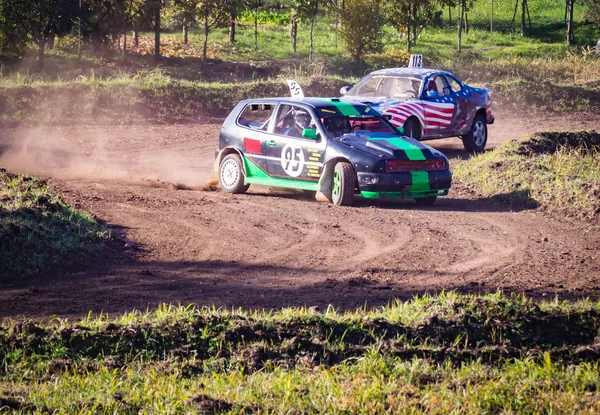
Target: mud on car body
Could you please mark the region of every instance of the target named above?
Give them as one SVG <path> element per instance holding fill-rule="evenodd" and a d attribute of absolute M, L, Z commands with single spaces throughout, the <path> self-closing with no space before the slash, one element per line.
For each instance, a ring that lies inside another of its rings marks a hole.
<path fill-rule="evenodd" d="M 432 204 L 437 196 L 446 195 L 451 185 L 451 174 L 447 158 L 441 153 L 411 138 L 404 137 L 379 113 L 368 105 L 323 98 L 272 98 L 246 100 L 239 103 L 225 120 L 220 133 L 219 148 L 216 153 L 216 166 L 222 190 L 232 193 L 243 193 L 253 184 L 315 191 L 337 205 L 350 205 L 357 192 L 365 198 L 413 198 L 420 204 Z"/>
<path fill-rule="evenodd" d="M 494 116 L 491 106 L 491 95 L 489 89 L 472 87 L 462 82 L 454 75 L 445 71 L 421 68 L 391 68 L 371 72 L 352 87 L 343 87 L 339 92 L 345 96 L 341 99 L 367 103 L 383 114 L 391 117 L 390 122 L 397 127 L 402 127 L 405 135 L 421 140 L 436 139 L 450 137 L 461 137 L 466 150 L 473 152 L 480 152 L 484 151 L 488 136 L 487 125 L 494 123 Z"/>

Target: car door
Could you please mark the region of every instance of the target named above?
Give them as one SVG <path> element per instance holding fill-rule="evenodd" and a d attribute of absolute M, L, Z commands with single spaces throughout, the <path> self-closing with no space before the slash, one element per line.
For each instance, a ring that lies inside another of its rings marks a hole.
<path fill-rule="evenodd" d="M 425 81 L 422 96 L 425 124 L 425 135 L 444 137 L 451 131 L 451 126 L 454 114 L 456 110 L 455 100 L 450 87 L 444 75 L 439 73 L 429 76 Z"/>
<path fill-rule="evenodd" d="M 263 102 L 250 102 L 240 113 L 236 121 L 237 126 L 241 129 L 240 143 L 239 144 L 247 160 L 266 172 L 267 170 L 267 149 L 266 142 L 269 137 L 268 130 L 270 126 L 276 103 L 267 101 Z"/>
<path fill-rule="evenodd" d="M 271 177 L 318 182 L 323 168 L 323 157 L 326 144 L 326 138 L 319 119 L 315 117 L 311 109 L 300 105 L 282 103 L 278 106 L 274 124 L 266 142 L 267 162 L 267 171 Z M 316 132 L 316 138 L 303 138 L 301 129 L 296 126 L 296 118 L 300 112 L 306 112 L 310 117 L 308 124 L 309 128 Z"/>
<path fill-rule="evenodd" d="M 465 132 L 469 118 L 469 111 L 472 111 L 472 106 L 469 101 L 469 94 L 462 83 L 455 77 L 447 74 L 446 77 L 451 89 L 455 105 L 455 111 L 453 117 L 452 123 L 450 127 L 452 135 L 460 135 Z"/>

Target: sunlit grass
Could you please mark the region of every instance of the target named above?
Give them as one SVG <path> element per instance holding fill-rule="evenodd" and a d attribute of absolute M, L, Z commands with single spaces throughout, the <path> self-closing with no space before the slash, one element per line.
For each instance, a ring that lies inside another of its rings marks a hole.
<path fill-rule="evenodd" d="M 600 384 L 595 338 L 600 328 L 600 303 L 588 300 L 577 302 L 557 301 L 536 303 L 523 295 L 508 296 L 498 293 L 472 297 L 452 292 L 434 296 L 426 295 L 373 310 L 341 311 L 331 308 L 319 312 L 312 308 L 290 308 L 274 311 L 227 310 L 164 305 L 153 311 L 127 313 L 121 316 L 89 315 L 80 321 L 54 320 L 46 322 L 6 321 L 0 326 L 0 351 L 2 356 L 0 389 L 3 404 L 14 410 L 71 413 L 189 413 L 207 411 L 234 413 L 372 413 L 424 412 L 431 413 L 519 413 L 599 411 L 596 395 Z"/>

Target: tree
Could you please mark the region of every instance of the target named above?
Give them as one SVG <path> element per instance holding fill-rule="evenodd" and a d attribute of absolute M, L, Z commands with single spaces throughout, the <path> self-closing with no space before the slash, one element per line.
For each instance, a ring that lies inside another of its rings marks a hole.
<path fill-rule="evenodd" d="M 529 27 L 531 27 L 531 18 L 529 14 L 529 10 L 527 0 L 521 0 L 521 36 L 527 36 L 527 31 L 526 16 L 528 17 Z M 512 21 L 515 21 L 519 3 L 519 0 L 516 0 L 515 4 L 515 8 Z"/>
<path fill-rule="evenodd" d="M 586 18 L 593 22 L 597 24 L 598 28 L 600 28 L 600 0 L 582 0 L 582 2 L 585 7 L 585 14 Z"/>
<path fill-rule="evenodd" d="M 574 34 L 574 29 L 573 25 L 574 17 L 574 8 L 575 0 L 566 0 L 566 7 L 568 12 L 567 29 L 567 41 L 569 45 L 573 45 L 575 41 Z"/>
<path fill-rule="evenodd" d="M 3 9 L 4 5 L 2 0 L 0 0 L 0 55 L 19 57 L 26 51 L 27 45 L 27 36 L 22 27 L 15 22 L 6 19 Z"/>
<path fill-rule="evenodd" d="M 386 15 L 389 16 L 391 22 L 399 31 L 405 35 L 407 42 L 407 51 L 410 52 L 412 46 L 416 44 L 416 39 L 421 32 L 436 16 L 442 5 L 451 4 L 451 1 L 445 0 L 389 0 L 386 4 Z"/>
<path fill-rule="evenodd" d="M 249 8 L 251 4 L 251 0 L 224 0 L 225 10 L 228 17 L 229 33 L 229 43 L 236 43 L 236 33 L 237 19 L 238 15 Z"/>
<path fill-rule="evenodd" d="M 314 44 L 313 40 L 314 26 L 318 12 L 320 7 L 323 8 L 331 7 L 336 3 L 330 0 L 292 0 L 291 3 L 293 18 L 292 24 L 296 26 L 293 30 L 293 37 L 294 53 L 296 53 L 296 46 L 297 26 L 298 22 L 303 23 L 307 23 L 310 25 L 309 46 L 309 59 L 313 59 L 314 51 Z"/>
<path fill-rule="evenodd" d="M 16 28 L 16 31 L 25 35 L 27 40 L 35 44 L 38 48 L 38 63 L 40 70 L 44 68 L 44 62 L 45 50 L 49 40 L 54 36 L 67 33 L 72 29 L 74 19 L 77 14 L 77 8 L 76 3 L 71 0 L 3 0 L 2 15 L 8 27 Z"/>
<path fill-rule="evenodd" d="M 382 46 L 382 30 L 385 23 L 386 19 L 383 13 L 383 0 L 345 0 L 344 7 L 340 12 L 341 24 L 341 34 L 347 50 L 355 61 L 362 61 L 363 57 L 365 53 L 380 51 Z"/>
<path fill-rule="evenodd" d="M 197 7 L 197 14 L 200 24 L 203 29 L 204 34 L 203 47 L 203 51 L 200 69 L 201 71 L 203 70 L 207 55 L 207 50 L 208 38 L 210 30 L 222 21 L 226 14 L 227 8 L 227 4 L 221 0 L 200 0 Z"/>
<path fill-rule="evenodd" d="M 182 25 L 182 29 L 183 43 L 188 44 L 189 37 L 188 34 L 189 30 L 189 26 L 196 21 L 196 16 L 197 8 L 199 4 L 199 0 L 173 0 L 173 7 L 175 11 L 179 16 L 181 20 Z"/>

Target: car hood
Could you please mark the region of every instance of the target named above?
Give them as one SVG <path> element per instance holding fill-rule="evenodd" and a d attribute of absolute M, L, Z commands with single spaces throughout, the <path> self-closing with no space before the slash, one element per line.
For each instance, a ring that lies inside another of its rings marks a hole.
<path fill-rule="evenodd" d="M 410 101 L 415 101 L 415 98 L 405 99 L 392 98 L 380 97 L 362 97 L 354 96 L 352 97 L 347 97 L 347 101 L 361 102 L 381 111 L 391 106 Z M 345 97 L 341 99 L 346 99 Z"/>
<path fill-rule="evenodd" d="M 386 133 L 357 133 L 353 134 L 349 134 L 333 139 L 346 145 L 382 158 L 394 158 L 414 160 L 422 160 L 440 156 L 444 156 L 437 152 L 433 153 L 429 147 L 411 138 L 397 136 Z"/>

